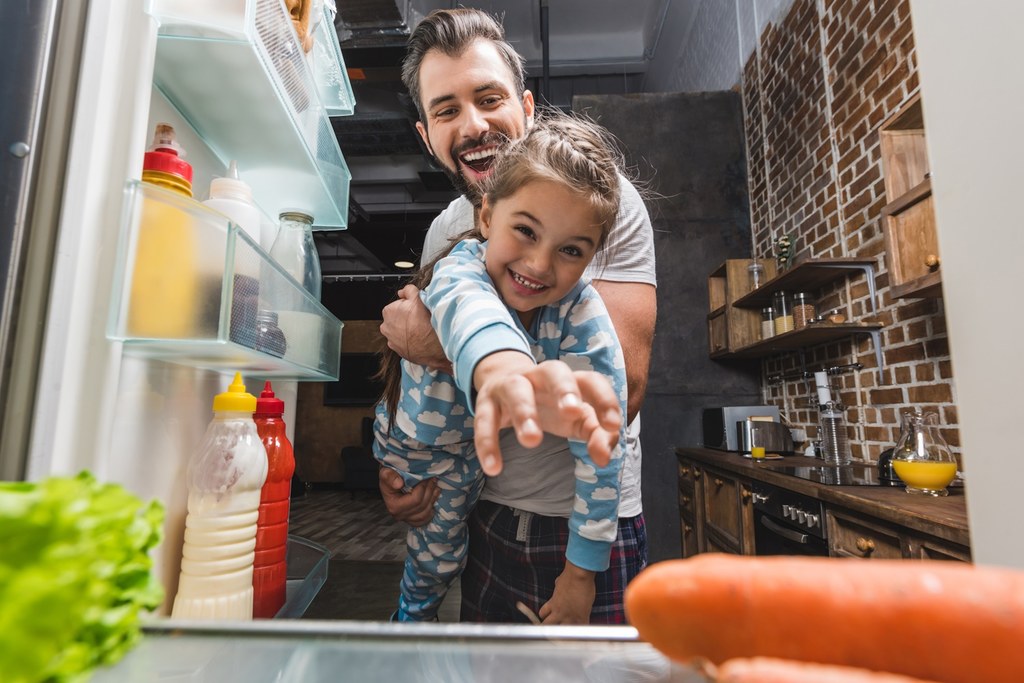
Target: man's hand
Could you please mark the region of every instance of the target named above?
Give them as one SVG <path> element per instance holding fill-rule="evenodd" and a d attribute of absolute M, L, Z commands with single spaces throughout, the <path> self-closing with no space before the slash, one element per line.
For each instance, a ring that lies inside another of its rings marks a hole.
<path fill-rule="evenodd" d="M 493 477 L 502 471 L 502 458 L 499 445 L 499 431 L 506 427 L 514 427 L 519 441 L 525 448 L 538 446 L 545 432 L 585 442 L 590 456 L 598 466 L 606 466 L 617 441 L 622 421 L 621 408 L 610 383 L 603 375 L 593 372 L 573 371 L 563 362 L 550 360 L 535 366 L 529 356 L 515 351 L 501 351 L 485 357 L 474 370 L 474 383 L 478 390 L 475 403 L 474 440 L 478 458 L 485 474 Z"/>
<path fill-rule="evenodd" d="M 379 487 L 389 514 L 398 521 L 405 522 L 414 527 L 422 526 L 432 519 L 434 512 L 434 506 L 440 493 L 435 479 L 427 479 L 414 486 L 408 494 L 403 491 L 404 482 L 398 473 L 387 467 L 381 467 L 379 471 Z"/>
<path fill-rule="evenodd" d="M 404 359 L 414 363 L 451 373 L 452 368 L 431 325 L 430 313 L 420 299 L 418 289 L 412 285 L 407 285 L 398 292 L 399 298 L 382 309 L 382 323 L 379 330 L 387 340 L 388 346 Z"/>
<path fill-rule="evenodd" d="M 551 598 L 540 609 L 538 614 L 543 624 L 588 624 L 596 593 L 594 572 L 584 570 L 567 561 L 563 571 L 556 580 L 554 591 Z"/>

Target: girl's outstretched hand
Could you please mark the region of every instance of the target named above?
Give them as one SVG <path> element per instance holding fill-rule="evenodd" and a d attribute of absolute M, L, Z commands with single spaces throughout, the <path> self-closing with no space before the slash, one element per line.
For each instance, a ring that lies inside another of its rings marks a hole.
<path fill-rule="evenodd" d="M 499 446 L 499 430 L 512 426 L 521 445 L 534 448 L 541 442 L 544 432 L 585 442 L 590 456 L 598 466 L 606 465 L 617 442 L 622 420 L 620 405 L 609 380 L 599 373 L 587 371 L 574 371 L 562 361 L 546 361 L 537 365 L 526 355 L 516 351 L 501 351 L 485 357 L 474 370 L 474 384 L 477 388 L 474 425 L 476 450 L 485 474 L 493 477 L 502 471 L 502 458 Z"/>

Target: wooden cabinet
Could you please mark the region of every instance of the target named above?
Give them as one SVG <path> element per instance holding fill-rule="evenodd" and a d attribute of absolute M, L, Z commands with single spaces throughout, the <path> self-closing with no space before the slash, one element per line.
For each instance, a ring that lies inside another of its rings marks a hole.
<path fill-rule="evenodd" d="M 848 322 L 841 323 L 821 322 L 765 339 L 761 338 L 761 308 L 771 305 L 774 291 L 813 291 L 857 272 L 863 273 L 867 281 L 872 309 L 875 305 L 874 261 L 870 259 L 840 258 L 826 258 L 800 262 L 783 272 L 776 274 L 774 261 L 759 260 L 765 267 L 767 280 L 758 288 L 753 288 L 747 268 L 753 261 L 749 259 L 730 259 L 716 269 L 708 278 L 710 311 L 708 315 L 709 349 L 711 358 L 759 358 L 848 337 L 855 334 L 872 334 L 877 359 L 881 370 L 883 361 L 877 334 L 883 325 L 876 323 Z"/>
<path fill-rule="evenodd" d="M 879 521 L 836 509 L 826 509 L 830 556 L 869 559 L 926 559 L 971 562 L 971 557 L 968 548 L 907 529 L 888 525 Z"/>
<path fill-rule="evenodd" d="M 893 298 L 912 297 L 936 297 L 942 295 L 939 251 L 931 189 L 930 172 L 921 102 L 919 96 L 915 96 L 898 112 L 879 127 L 879 139 L 887 203 L 882 210 L 882 217 L 891 290 Z"/>
<path fill-rule="evenodd" d="M 754 259 L 729 259 L 716 269 L 708 278 L 709 311 L 708 315 L 709 349 L 711 357 L 721 357 L 760 340 L 760 311 L 733 307 L 734 302 L 754 289 L 749 266 L 754 263 Z M 763 279 L 773 277 L 776 271 L 775 260 L 757 259 L 764 269 Z"/>
<path fill-rule="evenodd" d="M 713 469 L 705 468 L 703 475 L 703 534 L 708 546 L 713 544 L 724 552 L 736 554 L 754 554 L 753 515 L 750 486 L 745 480 Z"/>
<path fill-rule="evenodd" d="M 682 557 L 688 557 L 705 551 L 703 527 L 697 520 L 703 520 L 702 512 L 703 498 L 702 482 L 703 474 L 702 469 L 693 464 L 685 463 L 679 463 L 679 495 L 681 543 Z"/>

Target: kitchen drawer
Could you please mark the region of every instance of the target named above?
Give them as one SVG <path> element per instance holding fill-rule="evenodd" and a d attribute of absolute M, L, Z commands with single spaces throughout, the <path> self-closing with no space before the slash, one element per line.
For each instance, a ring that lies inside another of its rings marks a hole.
<path fill-rule="evenodd" d="M 681 555 L 685 558 L 695 555 L 702 552 L 702 545 L 700 539 L 701 535 L 699 527 L 692 512 L 686 510 L 682 498 L 680 501 L 680 511 Z"/>
<path fill-rule="evenodd" d="M 899 535 L 895 531 L 829 510 L 827 516 L 830 551 L 830 556 L 883 559 L 900 559 L 904 557 Z"/>
<path fill-rule="evenodd" d="M 680 491 L 685 491 L 694 492 L 696 483 L 701 476 L 701 470 L 691 463 L 679 463 L 679 487 Z"/>
<path fill-rule="evenodd" d="M 940 541 L 915 537 L 909 539 L 910 556 L 918 559 L 972 562 L 970 550 L 965 547 Z"/>

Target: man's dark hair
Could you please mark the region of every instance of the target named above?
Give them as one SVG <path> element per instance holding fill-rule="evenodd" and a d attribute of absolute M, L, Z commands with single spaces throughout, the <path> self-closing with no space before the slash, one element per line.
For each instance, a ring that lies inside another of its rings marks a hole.
<path fill-rule="evenodd" d="M 524 60 L 507 40 L 500 22 L 482 10 L 461 8 L 433 11 L 419 23 L 411 34 L 402 68 L 402 80 L 414 103 L 421 122 L 427 124 L 420 91 L 419 72 L 422 61 L 429 51 L 436 50 L 447 56 L 455 58 L 463 54 L 473 41 L 480 39 L 492 42 L 510 70 L 517 97 L 521 98 L 525 88 L 525 77 Z"/>

